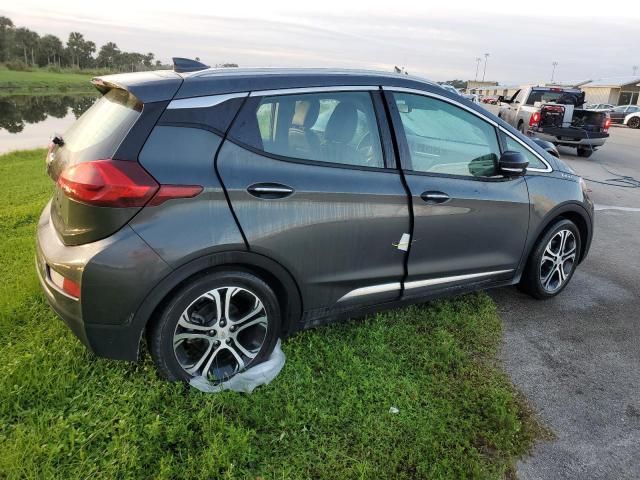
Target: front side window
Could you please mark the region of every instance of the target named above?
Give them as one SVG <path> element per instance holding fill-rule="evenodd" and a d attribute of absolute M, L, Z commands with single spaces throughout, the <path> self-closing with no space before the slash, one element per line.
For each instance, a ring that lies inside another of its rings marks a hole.
<path fill-rule="evenodd" d="M 528 166 L 529 169 L 533 168 L 545 170 L 547 167 L 540 159 L 529 150 L 521 144 L 508 135 L 501 132 L 502 137 L 506 151 L 513 151 L 522 153 L 527 159 L 529 163 Z"/>
<path fill-rule="evenodd" d="M 488 177 L 496 174 L 496 167 L 500 149 L 494 127 L 470 112 L 444 101 L 420 95 L 403 93 L 393 93 L 394 98 L 401 120 L 409 150 L 410 170 L 422 172 L 479 177 Z"/>
<path fill-rule="evenodd" d="M 347 165 L 384 168 L 384 163 L 376 118 L 371 98 L 368 92 L 327 92 L 297 95 L 266 96 L 260 99 L 257 104 L 249 105 L 249 111 L 242 114 L 249 119 L 239 121 L 241 128 L 246 130 L 257 129 L 254 134 L 244 131 L 235 136 L 253 147 L 274 155 L 299 159 Z"/>

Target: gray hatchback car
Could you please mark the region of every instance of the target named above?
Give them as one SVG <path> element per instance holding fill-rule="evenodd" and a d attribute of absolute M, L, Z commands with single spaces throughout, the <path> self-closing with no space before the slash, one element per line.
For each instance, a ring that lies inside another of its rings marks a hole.
<path fill-rule="evenodd" d="M 98 356 L 136 361 L 144 338 L 161 374 L 169 380 L 186 380 L 202 374 L 217 382 L 268 358 L 279 338 L 336 319 L 470 291 L 515 284 L 537 298 L 549 298 L 561 292 L 588 251 L 592 236 L 593 208 L 580 178 L 565 164 L 486 110 L 429 82 L 413 77 L 368 71 L 259 69 L 207 69 L 187 62 L 175 70 L 98 77 L 93 81 L 103 96 L 62 136 L 55 136 L 47 155 L 47 170 L 56 184 L 54 196 L 42 213 L 37 230 L 37 269 L 47 300 L 76 336 Z"/>

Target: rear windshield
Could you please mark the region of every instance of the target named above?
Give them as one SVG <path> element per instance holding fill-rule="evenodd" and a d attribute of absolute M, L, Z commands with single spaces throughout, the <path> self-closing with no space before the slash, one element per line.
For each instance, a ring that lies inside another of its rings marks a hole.
<path fill-rule="evenodd" d="M 107 158 L 111 157 L 129 130 L 140 116 L 143 104 L 128 92 L 118 89 L 112 89 L 103 96 L 77 120 L 63 136 L 64 142 L 64 150 L 73 157 L 74 163 L 80 161 Z"/>
<path fill-rule="evenodd" d="M 533 105 L 537 102 L 548 103 L 555 102 L 566 92 L 562 91 L 532 90 L 527 100 L 526 105 Z"/>

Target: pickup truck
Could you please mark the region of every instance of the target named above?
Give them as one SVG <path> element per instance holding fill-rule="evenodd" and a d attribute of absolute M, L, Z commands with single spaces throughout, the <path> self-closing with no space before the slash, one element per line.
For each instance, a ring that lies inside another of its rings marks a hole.
<path fill-rule="evenodd" d="M 577 148 L 577 155 L 583 157 L 589 157 L 596 149 L 604 144 L 609 135 L 608 131 L 611 121 L 608 113 L 604 111 L 589 110 L 582 108 L 584 104 L 584 93 L 577 89 L 539 86 L 527 86 L 519 89 L 510 99 L 500 98 L 501 107 L 498 116 L 528 136 L 537 137 L 557 145 L 562 145 Z"/>

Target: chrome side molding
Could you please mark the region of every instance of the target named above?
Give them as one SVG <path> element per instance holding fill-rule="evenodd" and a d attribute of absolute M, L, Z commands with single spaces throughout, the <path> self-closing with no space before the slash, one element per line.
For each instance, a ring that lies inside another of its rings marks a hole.
<path fill-rule="evenodd" d="M 468 274 L 435 278 L 408 282 L 404 286 L 405 290 L 438 285 L 473 279 L 488 277 L 509 273 L 514 271 L 512 268 L 505 270 L 501 270 Z M 375 285 L 359 288 L 351 291 L 341 297 L 338 302 L 357 297 L 365 296 L 373 294 L 400 290 L 401 286 L 401 282 L 394 282 L 385 284 Z"/>
<path fill-rule="evenodd" d="M 248 97 L 249 93 L 247 92 L 238 92 L 240 93 L 235 93 L 188 98 L 172 100 L 167 107 L 167 109 L 181 109 L 204 108 L 213 107 L 231 99 Z"/>

